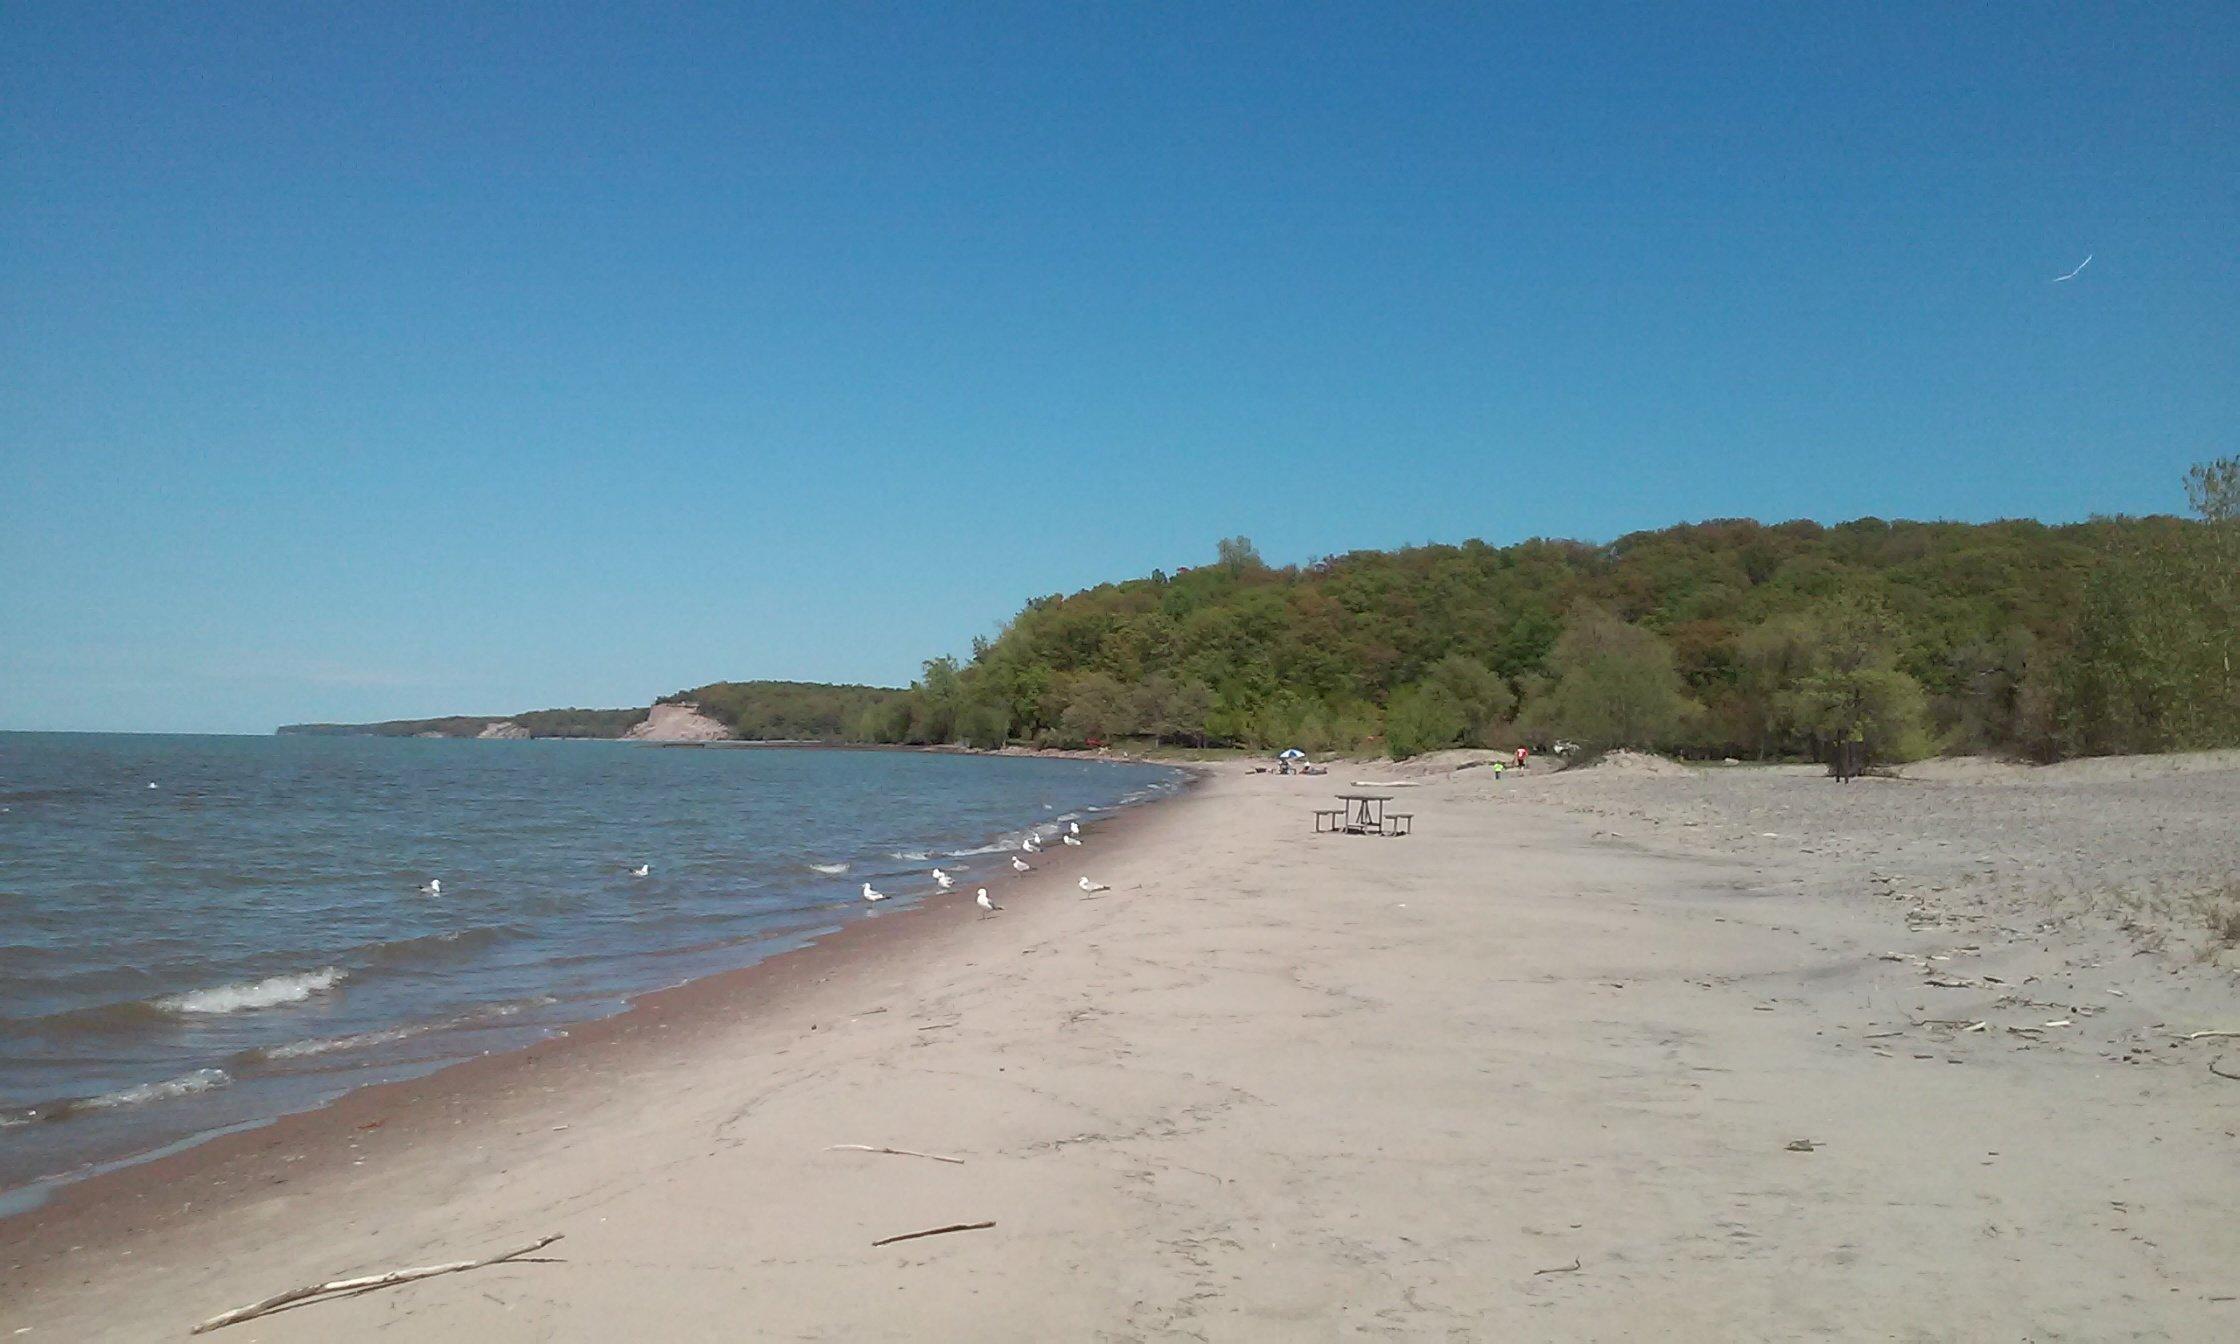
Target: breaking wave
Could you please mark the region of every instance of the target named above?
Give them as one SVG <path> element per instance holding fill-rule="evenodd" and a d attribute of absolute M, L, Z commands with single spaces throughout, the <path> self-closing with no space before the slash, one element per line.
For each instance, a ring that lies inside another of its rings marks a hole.
<path fill-rule="evenodd" d="M 183 1015 L 215 1015 L 263 1009 L 301 1002 L 333 988 L 347 978 L 347 971 L 331 966 L 312 972 L 278 975 L 252 982 L 242 982 L 155 999 L 152 1006 L 164 1012 Z"/>

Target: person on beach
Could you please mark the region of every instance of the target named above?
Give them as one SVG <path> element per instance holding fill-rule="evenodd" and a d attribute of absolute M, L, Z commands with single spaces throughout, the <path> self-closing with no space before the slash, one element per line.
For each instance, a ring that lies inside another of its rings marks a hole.
<path fill-rule="evenodd" d="M 1528 748 L 1520 745 L 1515 751 L 1514 763 L 1516 768 L 1521 769 L 1526 767 L 1528 755 Z"/>

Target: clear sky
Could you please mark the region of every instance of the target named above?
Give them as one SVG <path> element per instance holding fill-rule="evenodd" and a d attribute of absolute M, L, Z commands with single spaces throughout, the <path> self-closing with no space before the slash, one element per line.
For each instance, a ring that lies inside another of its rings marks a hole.
<path fill-rule="evenodd" d="M 0 5 L 0 728 L 262 731 L 279 722 L 632 703 L 717 677 L 906 681 L 921 659 L 992 631 L 1025 597 L 1207 560 L 1217 536 L 1248 533 L 1272 561 L 1428 540 L 1613 536 L 1704 516 L 2046 518 L 2180 510 L 2183 466 L 2240 445 L 2240 5 L 1536 7 L 1108 5 L 64 4 Z"/>

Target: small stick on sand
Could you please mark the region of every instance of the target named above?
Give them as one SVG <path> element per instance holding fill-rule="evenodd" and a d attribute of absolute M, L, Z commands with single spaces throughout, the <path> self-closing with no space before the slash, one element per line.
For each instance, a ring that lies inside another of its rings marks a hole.
<path fill-rule="evenodd" d="M 560 1240 L 562 1234 L 554 1234 L 514 1250 L 480 1259 L 398 1270 L 376 1275 L 337 1280 L 291 1289 L 246 1306 L 222 1313 L 192 1327 L 191 1333 L 200 1334 L 263 1316 L 292 1305 L 332 1295 L 368 1291 L 446 1274 L 471 1270 L 516 1260 Z"/>
<path fill-rule="evenodd" d="M 2193 1040 L 2208 1038 L 2229 1038 L 2240 1037 L 2240 1031 L 2232 1030 L 2204 1030 L 2190 1033 L 2184 1039 Z"/>
<path fill-rule="evenodd" d="M 2233 1081 L 2240 1082 L 2240 1074 L 2227 1072 L 2217 1067 L 2221 1060 L 2210 1061 L 2208 1065 L 2209 1071 L 2218 1076 Z"/>
<path fill-rule="evenodd" d="M 1576 1257 L 1570 1265 L 1539 1269 L 1532 1272 L 1534 1276 L 1574 1272 L 1579 1271 L 1582 1267 L 1582 1262 Z"/>
<path fill-rule="evenodd" d="M 962 1158 L 888 1147 L 857 1144 L 838 1144 L 829 1146 L 827 1151 L 859 1151 L 871 1153 L 925 1158 L 936 1161 L 962 1165 L 966 1160 Z"/>
<path fill-rule="evenodd" d="M 982 1222 L 950 1225 L 892 1236 L 874 1241 L 871 1245 L 878 1247 L 914 1239 L 952 1233 L 991 1228 L 996 1225 L 993 1220 Z"/>

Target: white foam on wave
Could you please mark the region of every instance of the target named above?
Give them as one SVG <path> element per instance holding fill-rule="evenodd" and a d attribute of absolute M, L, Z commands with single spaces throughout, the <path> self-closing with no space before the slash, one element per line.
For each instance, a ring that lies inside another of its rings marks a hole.
<path fill-rule="evenodd" d="M 330 989 L 348 977 L 346 971 L 330 966 L 316 971 L 272 976 L 262 980 L 193 991 L 155 1000 L 154 1006 L 167 1012 L 194 1015 L 213 1015 L 256 1010 L 301 1002 Z"/>
<path fill-rule="evenodd" d="M 232 1078 L 223 1069 L 205 1068 L 183 1076 L 159 1082 L 144 1084 L 90 1098 L 76 1104 L 76 1109 L 111 1109 L 210 1091 L 230 1085 Z"/>
<path fill-rule="evenodd" d="M 408 1039 L 433 1029 L 432 1025 L 415 1026 L 373 1031 L 338 1037 L 308 1039 L 266 1049 L 263 1054 L 266 1059 L 279 1060 L 311 1057 L 341 1051 L 353 1050 Z"/>
<path fill-rule="evenodd" d="M 899 850 L 890 852 L 890 857 L 904 862 L 921 863 L 929 861 L 931 857 L 930 853 L 920 850 Z"/>
<path fill-rule="evenodd" d="M 838 875 L 847 873 L 851 869 L 851 864 L 845 862 L 828 864 L 818 864 L 814 863 L 807 865 L 811 870 L 828 875 Z"/>

